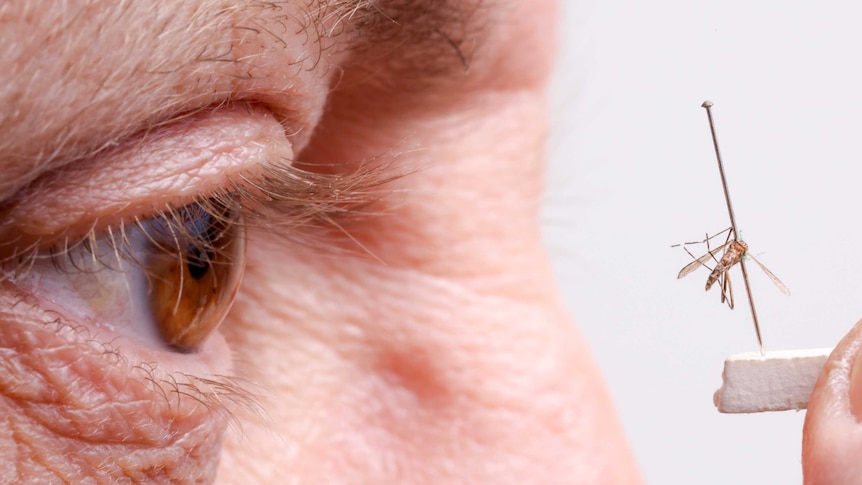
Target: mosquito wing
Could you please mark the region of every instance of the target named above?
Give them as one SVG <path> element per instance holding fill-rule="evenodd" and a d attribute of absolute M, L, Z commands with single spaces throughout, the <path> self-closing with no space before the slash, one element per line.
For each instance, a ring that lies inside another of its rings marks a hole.
<path fill-rule="evenodd" d="M 701 266 L 704 266 L 706 262 L 713 258 L 728 245 L 730 241 L 708 252 L 702 256 L 696 259 L 681 269 L 678 275 L 678 279 L 685 277 Z"/>
<path fill-rule="evenodd" d="M 763 271 L 772 281 L 783 294 L 790 296 L 790 290 L 780 281 L 776 275 L 775 275 L 758 260 L 752 255 L 748 253 L 748 255 Z"/>

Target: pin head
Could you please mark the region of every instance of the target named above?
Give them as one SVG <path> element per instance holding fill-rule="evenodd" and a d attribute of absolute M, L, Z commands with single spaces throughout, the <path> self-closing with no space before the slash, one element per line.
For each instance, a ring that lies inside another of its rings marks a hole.
<path fill-rule="evenodd" d="M 713 106 L 713 104 L 711 101 L 707 100 L 702 103 L 702 107 L 705 108 L 709 108 Z"/>

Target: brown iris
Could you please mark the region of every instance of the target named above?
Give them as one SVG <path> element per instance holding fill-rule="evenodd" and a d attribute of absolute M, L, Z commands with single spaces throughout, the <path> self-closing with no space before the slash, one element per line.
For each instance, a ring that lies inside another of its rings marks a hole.
<path fill-rule="evenodd" d="M 243 274 L 245 250 L 243 226 L 239 212 L 216 204 L 192 205 L 172 212 L 153 224 L 148 232 L 150 241 L 161 250 L 152 252 L 146 264 L 151 283 L 150 302 L 155 322 L 167 344 L 179 349 L 192 350 L 202 343 L 221 323 L 232 305 Z"/>

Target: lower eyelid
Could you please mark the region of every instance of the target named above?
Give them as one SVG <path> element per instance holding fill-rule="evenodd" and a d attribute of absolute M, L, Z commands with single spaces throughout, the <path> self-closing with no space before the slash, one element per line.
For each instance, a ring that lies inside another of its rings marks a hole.
<path fill-rule="evenodd" d="M 0 312 L 0 322 L 7 326 L 35 325 L 35 329 L 49 328 L 51 332 L 62 334 L 71 344 L 94 348 L 101 352 L 115 353 L 133 365 L 140 363 L 159 367 L 159 373 L 178 372 L 185 375 L 207 377 L 231 374 L 232 360 L 230 351 L 223 337 L 217 332 L 204 342 L 196 353 L 178 353 L 169 349 L 161 342 L 143 346 L 136 336 L 123 335 L 95 325 L 82 319 L 49 296 L 6 281 L 0 283 L 0 306 L 7 305 Z M 18 353 L 24 350 L 13 346 Z M 159 337 L 153 332 L 153 338 Z"/>
<path fill-rule="evenodd" d="M 221 432 L 225 429 L 227 414 L 233 411 L 207 398 L 208 382 L 229 384 L 218 389 L 223 400 L 230 401 L 230 379 L 217 377 L 230 371 L 224 363 L 230 361 L 223 341 L 213 340 L 204 353 L 194 356 L 131 351 L 121 339 L 99 344 L 79 323 L 60 317 L 7 283 L 0 283 L 0 338 L 3 398 L 0 402 L 0 412 L 4 417 L 3 431 L 15 429 L 14 437 L 4 432 L 0 438 L 0 447 L 18 450 L 21 467 L 15 471 L 34 481 L 54 482 L 60 477 L 95 476 L 99 482 L 112 482 L 111 477 L 148 477 L 159 482 L 165 481 L 166 470 L 194 467 L 196 475 L 212 476 L 215 472 Z M 144 462 L 120 459 L 126 456 L 142 456 L 143 452 L 151 459 Z M 42 467 L 50 464 L 49 477 L 38 479 Z"/>

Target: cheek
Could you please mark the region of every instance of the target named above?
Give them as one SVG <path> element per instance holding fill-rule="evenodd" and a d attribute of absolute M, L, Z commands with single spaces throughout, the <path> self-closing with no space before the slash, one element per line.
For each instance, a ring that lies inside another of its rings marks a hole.
<path fill-rule="evenodd" d="M 172 372 L 168 365 L 124 355 L 114 345 L 97 343 L 85 327 L 62 321 L 53 313 L 38 309 L 25 296 L 11 295 L 8 285 L 0 288 L 0 417 L 0 476 L 15 482 L 43 482 L 57 480 L 74 483 L 94 479 L 99 482 L 110 482 L 123 477 L 138 481 L 167 481 L 197 476 L 210 481 L 213 477 L 228 413 L 222 412 L 204 383 L 188 377 L 186 373 Z"/>

